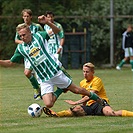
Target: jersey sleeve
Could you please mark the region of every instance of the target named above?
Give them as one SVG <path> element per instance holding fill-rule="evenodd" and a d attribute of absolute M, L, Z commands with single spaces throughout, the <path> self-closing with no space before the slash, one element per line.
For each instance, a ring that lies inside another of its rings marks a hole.
<path fill-rule="evenodd" d="M 60 25 L 59 23 L 57 27 L 60 29 L 60 32 L 57 34 L 61 37 L 59 38 L 64 38 L 65 37 L 63 28 L 61 24 Z"/>
<path fill-rule="evenodd" d="M 46 31 L 38 31 L 38 32 L 44 39 L 49 40 L 50 38 L 50 37 Z"/>
<path fill-rule="evenodd" d="M 44 30 L 40 24 L 37 24 L 38 28 L 38 31 L 43 31 Z"/>
<path fill-rule="evenodd" d="M 10 61 L 14 63 L 20 63 L 23 58 L 22 53 L 21 55 L 17 48 L 16 49 L 13 56 L 11 57 Z M 21 45 L 21 44 L 20 43 L 20 45 Z"/>

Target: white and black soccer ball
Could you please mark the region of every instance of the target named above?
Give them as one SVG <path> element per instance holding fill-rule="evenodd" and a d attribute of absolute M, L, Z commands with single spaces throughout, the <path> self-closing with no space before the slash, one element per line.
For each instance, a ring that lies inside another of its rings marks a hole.
<path fill-rule="evenodd" d="M 42 114 L 42 108 L 39 104 L 35 103 L 31 104 L 28 108 L 28 114 L 32 117 L 40 117 Z"/>

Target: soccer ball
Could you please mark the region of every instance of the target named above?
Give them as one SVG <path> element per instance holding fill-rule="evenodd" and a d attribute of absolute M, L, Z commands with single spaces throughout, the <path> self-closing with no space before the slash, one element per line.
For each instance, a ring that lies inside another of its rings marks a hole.
<path fill-rule="evenodd" d="M 40 117 L 42 114 L 42 108 L 39 104 L 35 103 L 31 104 L 28 108 L 28 114 L 32 117 Z"/>

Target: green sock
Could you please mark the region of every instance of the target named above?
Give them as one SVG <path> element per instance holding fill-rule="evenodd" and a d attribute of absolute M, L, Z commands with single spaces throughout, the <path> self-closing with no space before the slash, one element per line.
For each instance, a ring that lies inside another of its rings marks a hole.
<path fill-rule="evenodd" d="M 121 67 L 125 64 L 125 60 L 124 59 L 120 62 L 119 67 Z"/>
<path fill-rule="evenodd" d="M 133 70 L 133 60 L 130 60 L 131 67 Z"/>
<path fill-rule="evenodd" d="M 31 77 L 29 79 L 34 89 L 40 89 L 38 82 L 34 76 L 32 74 Z"/>
<path fill-rule="evenodd" d="M 96 94 L 92 92 L 90 92 L 90 99 L 97 101 L 98 98 L 99 100 L 99 96 Z"/>
<path fill-rule="evenodd" d="M 57 88 L 57 89 L 54 93 L 54 94 L 56 97 L 57 98 L 62 94 L 63 90 L 64 89 Z"/>

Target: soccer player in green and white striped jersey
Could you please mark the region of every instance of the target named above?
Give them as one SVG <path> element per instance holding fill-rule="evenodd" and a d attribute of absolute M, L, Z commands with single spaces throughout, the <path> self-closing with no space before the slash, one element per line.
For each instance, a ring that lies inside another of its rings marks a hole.
<path fill-rule="evenodd" d="M 38 17 L 39 22 L 48 24 L 52 29 L 52 30 L 48 32 L 48 33 L 44 31 L 35 33 L 31 33 L 29 27 L 25 24 L 22 25 L 17 27 L 16 29 L 19 35 L 23 41 L 23 43 L 18 45 L 16 49 L 14 54 L 10 60 L 0 60 L 0 64 L 1 66 L 5 66 L 7 67 L 12 66 L 16 63 L 17 63 L 23 58 L 25 58 L 29 60 L 33 68 L 41 80 L 41 85 L 40 83 L 41 89 L 41 93 L 44 103 L 47 108 L 51 108 L 54 104 L 60 94 L 62 93 L 63 89 L 67 89 L 74 93 L 79 94 L 90 96 L 88 97 L 101 103 L 102 104 L 104 104 L 102 99 L 95 94 L 95 93 L 87 91 L 85 88 L 81 88 L 72 83 L 72 81 L 61 69 L 61 62 L 47 52 L 47 41 L 53 33 L 54 31 L 54 34 L 58 33 L 60 30 L 43 15 Z M 55 86 L 62 89 L 57 89 L 54 93 L 54 86 Z"/>
<path fill-rule="evenodd" d="M 38 31 L 43 31 L 43 29 L 41 25 L 37 23 L 32 22 L 32 13 L 31 9 L 23 9 L 21 13 L 24 23 L 22 23 L 22 24 L 26 23 L 29 27 L 31 31 L 31 33 L 36 33 Z M 15 39 L 15 43 L 19 44 L 23 43 L 23 42 L 19 36 L 17 32 L 16 31 Z M 18 26 L 21 25 L 20 23 Z"/>
<path fill-rule="evenodd" d="M 64 31 L 62 25 L 59 23 L 55 21 L 54 20 L 54 13 L 51 11 L 46 11 L 45 15 L 49 20 L 51 22 L 55 24 L 60 30 L 60 32 L 56 34 L 53 34 L 48 41 L 48 49 L 50 54 L 55 54 L 53 55 L 61 61 L 61 59 L 63 51 L 63 47 L 65 39 Z M 44 26 L 44 30 L 48 32 L 50 29 L 51 31 L 51 27 L 46 24 Z"/>
<path fill-rule="evenodd" d="M 41 99 L 40 94 L 40 88 L 38 82 L 36 78 L 36 76 L 33 70 L 32 72 L 30 69 L 31 66 L 28 60 L 26 59 L 24 59 L 24 64 L 25 68 L 24 73 L 27 78 L 28 78 L 32 85 L 34 90 L 34 99 L 37 100 Z M 38 31 L 43 31 L 43 29 L 40 24 L 32 22 L 32 13 L 31 9 L 23 9 L 22 12 L 21 12 L 24 23 L 21 24 L 17 25 L 19 26 L 24 24 L 25 23 L 26 24 L 29 26 L 31 33 L 36 33 Z M 19 44 L 23 43 L 23 42 L 17 32 L 16 31 L 15 42 L 15 43 Z"/>

